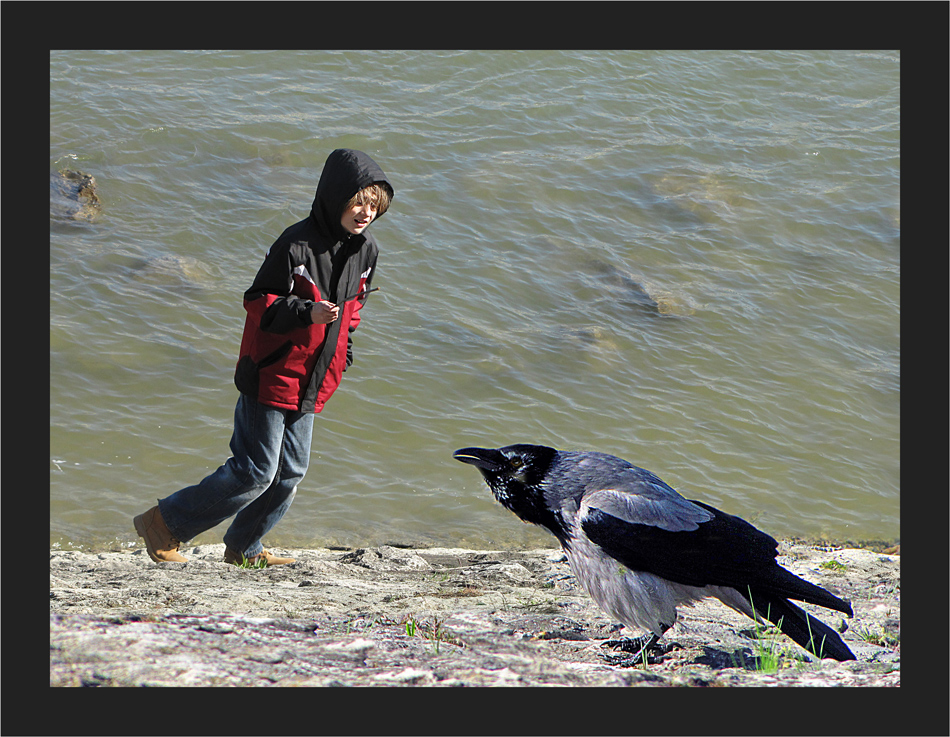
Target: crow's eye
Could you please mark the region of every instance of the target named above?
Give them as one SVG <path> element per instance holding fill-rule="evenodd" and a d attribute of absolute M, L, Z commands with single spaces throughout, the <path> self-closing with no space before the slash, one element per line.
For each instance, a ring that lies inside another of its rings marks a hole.
<path fill-rule="evenodd" d="M 517 471 L 524 467 L 524 459 L 520 456 L 516 455 L 509 458 L 509 465 L 513 471 Z"/>

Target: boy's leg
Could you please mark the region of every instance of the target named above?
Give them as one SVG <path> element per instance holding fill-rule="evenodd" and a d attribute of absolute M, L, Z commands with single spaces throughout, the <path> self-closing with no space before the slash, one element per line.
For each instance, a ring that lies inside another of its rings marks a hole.
<path fill-rule="evenodd" d="M 299 484 L 305 476 L 309 463 L 314 417 L 314 413 L 288 412 L 285 418 L 283 438 L 277 475 L 270 487 L 238 513 L 224 537 L 227 548 L 234 554 L 241 554 L 250 559 L 263 553 L 262 537 L 277 524 L 290 507 Z M 290 562 L 289 558 L 280 562 Z"/>
<path fill-rule="evenodd" d="M 197 484 L 180 490 L 158 502 L 159 511 L 170 532 L 179 540 L 186 541 L 234 515 L 252 502 L 271 485 L 279 468 L 286 411 L 264 405 L 241 394 L 235 410 L 234 430 L 230 444 L 232 455 L 224 464 Z"/>

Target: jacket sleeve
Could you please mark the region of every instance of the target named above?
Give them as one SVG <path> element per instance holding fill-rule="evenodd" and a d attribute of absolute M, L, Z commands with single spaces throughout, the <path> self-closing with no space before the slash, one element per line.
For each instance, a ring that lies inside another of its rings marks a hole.
<path fill-rule="evenodd" d="M 378 256 L 372 259 L 369 276 L 363 284 L 361 290 L 365 295 L 356 301 L 357 303 L 352 315 L 348 327 L 347 350 L 345 367 L 351 366 L 353 362 L 353 344 L 352 335 L 357 328 L 361 320 L 360 311 L 364 305 L 367 298 L 366 292 L 371 289 L 373 277 L 375 275 Z"/>
<path fill-rule="evenodd" d="M 262 331 L 274 333 L 285 333 L 312 324 L 311 309 L 313 302 L 292 294 L 294 268 L 300 266 L 295 261 L 293 244 L 277 242 L 271 248 L 258 272 L 252 285 L 244 294 L 244 300 L 251 301 L 273 295 L 271 303 L 263 313 L 259 326 Z"/>

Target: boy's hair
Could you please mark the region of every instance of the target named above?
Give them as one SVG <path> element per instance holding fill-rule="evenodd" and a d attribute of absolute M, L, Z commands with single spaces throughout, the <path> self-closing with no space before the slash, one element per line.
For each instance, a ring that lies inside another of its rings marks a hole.
<path fill-rule="evenodd" d="M 377 211 L 376 216 L 377 218 L 387 211 L 391 200 L 391 196 L 387 188 L 379 184 L 372 184 L 356 193 L 344 206 L 344 210 L 357 205 L 361 205 L 368 201 L 376 205 Z"/>

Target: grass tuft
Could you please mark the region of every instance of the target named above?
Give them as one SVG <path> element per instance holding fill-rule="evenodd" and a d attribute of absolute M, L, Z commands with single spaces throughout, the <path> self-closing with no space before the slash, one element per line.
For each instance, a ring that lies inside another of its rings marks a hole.
<path fill-rule="evenodd" d="M 240 563 L 234 563 L 235 566 L 244 569 L 263 569 L 267 567 L 267 563 L 266 559 L 262 557 L 255 563 L 252 562 L 242 554 L 242 559 Z"/>
<path fill-rule="evenodd" d="M 464 648 L 464 643 L 448 633 L 444 627 L 444 621 L 434 616 L 431 622 L 417 620 L 412 614 L 406 616 L 404 623 L 406 635 L 410 637 L 420 636 L 431 641 L 437 654 L 440 652 L 440 646 L 443 642 Z"/>

